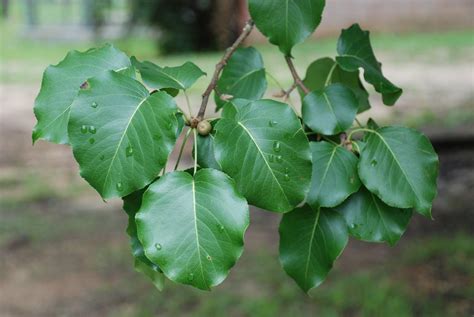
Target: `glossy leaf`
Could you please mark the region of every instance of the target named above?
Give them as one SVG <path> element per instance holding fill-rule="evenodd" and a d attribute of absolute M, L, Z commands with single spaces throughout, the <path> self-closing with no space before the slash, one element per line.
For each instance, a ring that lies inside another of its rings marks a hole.
<path fill-rule="evenodd" d="M 284 215 L 281 222 L 279 230 L 280 234 L 280 261 L 287 274 L 292 277 L 301 288 L 306 292 L 320 285 L 325 279 L 332 267 L 334 262 L 340 255 L 347 244 L 348 240 L 347 226 L 343 217 L 333 210 L 321 208 L 314 210 L 308 206 L 304 206 Z"/>
<path fill-rule="evenodd" d="M 168 89 L 185 90 L 191 87 L 198 79 L 207 74 L 192 62 L 187 62 L 180 66 L 174 67 L 161 67 L 149 61 L 140 62 L 134 57 L 132 57 L 132 62 L 135 68 L 140 71 L 141 76 L 145 84 L 149 87 L 155 89 Z"/>
<path fill-rule="evenodd" d="M 225 108 L 223 117 L 216 126 L 215 147 L 215 156 L 223 171 L 232 177 L 236 182 L 238 190 L 246 197 L 250 204 L 275 212 L 288 212 L 303 201 L 309 188 L 311 171 L 311 156 L 308 140 L 297 117 L 292 109 L 286 104 L 270 100 L 260 100 L 248 103 L 242 101 L 238 104 L 228 103 Z"/>
<path fill-rule="evenodd" d="M 343 132 L 352 126 L 358 110 L 358 102 L 353 92 L 348 88 L 341 84 L 332 84 L 322 90 L 314 91 L 309 94 L 304 98 L 302 108 L 303 122 L 315 132 L 325 135 L 334 135 Z"/>
<path fill-rule="evenodd" d="M 66 145 L 69 141 L 67 133 L 67 128 L 71 106 L 81 87 L 88 89 L 89 85 L 86 80 L 109 70 L 122 70 L 132 67 L 129 58 L 123 53 L 110 45 L 105 46 L 97 49 L 92 49 L 85 52 L 72 51 L 68 53 L 64 60 L 54 66 L 50 66 L 44 71 L 41 89 L 35 101 L 34 112 L 38 121 L 33 131 L 33 142 L 42 139 L 52 142 Z"/>
<path fill-rule="evenodd" d="M 143 274 L 149 278 L 158 290 L 163 290 L 164 284 L 164 275 L 157 265 L 154 264 L 145 256 L 143 247 L 138 238 L 135 217 L 136 214 L 141 207 L 142 199 L 145 189 L 142 189 L 123 198 L 123 208 L 126 212 L 128 216 L 128 222 L 127 233 L 130 238 L 130 242 L 134 259 L 134 267 L 136 271 Z"/>
<path fill-rule="evenodd" d="M 412 209 L 401 209 L 388 206 L 374 194 L 362 187 L 359 192 L 353 195 L 340 206 L 335 208 L 346 220 L 349 227 L 350 234 L 360 240 L 371 242 L 386 242 L 393 246 L 397 243 L 405 231 L 412 216 Z"/>
<path fill-rule="evenodd" d="M 334 207 L 340 204 L 353 193 L 357 192 L 361 185 L 357 171 L 358 158 L 352 153 L 341 146 L 334 145 L 324 141 L 322 142 L 311 142 L 311 146 L 313 166 L 311 186 L 307 198 L 308 203 L 315 209 L 318 207 Z"/>
<path fill-rule="evenodd" d="M 177 116 L 178 110 L 174 101 L 169 95 L 163 92 L 157 92 L 150 95 L 144 86 L 132 78 L 111 71 L 102 74 L 89 80 L 90 89 L 81 91 L 76 99 L 72 108 L 68 130 L 75 157 L 80 166 L 81 176 L 85 178 L 101 195 L 105 199 L 125 196 L 147 185 L 156 177 L 163 167 L 177 139 L 178 121 Z"/>
<path fill-rule="evenodd" d="M 292 48 L 297 44 L 302 42 L 312 34 L 320 23 L 322 18 L 322 14 L 325 4 L 325 0 L 307 0 L 303 1 L 297 0 L 249 0 L 249 9 L 251 16 L 259 30 L 267 37 L 271 43 L 279 46 L 280 51 L 287 56 L 291 55 Z"/>
<path fill-rule="evenodd" d="M 402 127 L 387 127 L 376 130 L 372 130 L 366 140 L 366 144 L 360 155 L 359 174 L 364 185 L 390 206 L 400 208 L 414 208 L 425 216 L 431 216 L 432 203 L 436 195 L 436 184 L 439 163 L 438 158 L 428 138 L 414 130 Z"/>
<path fill-rule="evenodd" d="M 306 72 L 306 76 L 303 81 L 306 87 L 308 87 L 311 91 L 324 89 L 328 84 L 340 83 L 351 89 L 358 101 L 358 112 L 360 113 L 369 109 L 370 109 L 369 95 L 362 83 L 359 77 L 359 70 L 352 72 L 344 71 L 332 58 L 322 58 L 313 62 L 308 68 Z"/>
<path fill-rule="evenodd" d="M 193 176 L 185 172 L 175 172 L 167 174 L 151 185 L 144 195 L 142 206 L 136 217 L 139 237 L 144 246 L 146 255 L 151 261 L 159 266 L 167 277 L 175 282 L 192 285 L 198 288 L 207 290 L 223 281 L 243 251 L 244 235 L 249 223 L 248 205 L 243 197 L 237 192 L 233 180 L 223 173 L 212 169 L 201 169 Z"/>
<path fill-rule="evenodd" d="M 350 28 L 343 30 L 338 42 L 338 46 L 337 50 L 339 55 L 336 60 L 340 67 L 346 71 L 352 72 L 356 71 L 360 68 L 364 68 L 364 77 L 367 82 L 373 85 L 376 91 L 382 94 L 383 102 L 387 105 L 394 105 L 401 95 L 403 91 L 383 76 L 381 64 L 377 61 L 372 48 L 368 31 L 363 31 L 358 24 L 354 24 Z"/>
<path fill-rule="evenodd" d="M 238 48 L 229 60 L 222 73 L 218 81 L 217 88 L 218 93 L 233 96 L 233 98 L 242 98 L 250 100 L 256 100 L 262 98 L 267 88 L 266 74 L 262 57 L 258 51 L 252 47 L 246 48 Z M 226 102 L 220 99 L 219 94 L 215 94 L 215 101 L 217 105 L 217 110 L 223 107 Z"/>

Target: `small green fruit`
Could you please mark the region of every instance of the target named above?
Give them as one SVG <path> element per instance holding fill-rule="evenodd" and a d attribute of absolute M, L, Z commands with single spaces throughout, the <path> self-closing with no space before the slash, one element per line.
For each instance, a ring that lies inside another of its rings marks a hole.
<path fill-rule="evenodd" d="M 198 133 L 202 136 L 207 136 L 212 130 L 212 125 L 206 120 L 199 122 L 198 126 L 197 124 L 197 129 Z"/>

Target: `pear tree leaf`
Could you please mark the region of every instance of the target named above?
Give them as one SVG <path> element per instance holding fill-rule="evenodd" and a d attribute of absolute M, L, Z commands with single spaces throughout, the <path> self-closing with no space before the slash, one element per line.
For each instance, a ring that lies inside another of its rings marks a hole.
<path fill-rule="evenodd" d="M 174 90 L 186 90 L 192 86 L 199 78 L 207 74 L 192 62 L 187 62 L 180 66 L 174 67 L 161 67 L 151 62 L 147 61 L 141 62 L 136 59 L 136 57 L 132 57 L 131 59 L 134 66 L 140 73 L 145 84 L 152 89 L 165 90 L 172 95 L 176 93 Z"/>
<path fill-rule="evenodd" d="M 376 130 L 380 128 L 380 126 L 376 123 L 374 119 L 370 118 L 369 118 L 367 122 L 367 126 L 369 129 Z"/>
<path fill-rule="evenodd" d="M 393 207 L 405 209 L 413 208 L 427 217 L 431 217 L 432 204 L 437 192 L 437 180 L 439 164 L 438 157 L 427 137 L 415 130 L 403 127 L 385 127 L 375 130 L 368 130 L 369 134 L 366 140 L 366 144 L 360 153 L 359 172 L 360 179 L 365 186 L 387 204 Z"/>
<path fill-rule="evenodd" d="M 392 246 L 397 243 L 405 231 L 412 216 L 412 209 L 401 209 L 388 206 L 375 195 L 363 187 L 359 191 L 350 197 L 341 205 L 335 208 L 346 220 L 349 227 L 349 233 L 356 238 L 364 241 L 373 242 L 386 242 Z"/>
<path fill-rule="evenodd" d="M 291 56 L 292 48 L 297 44 L 301 43 L 312 34 L 320 23 L 322 18 L 322 14 L 325 4 L 325 0 L 249 0 L 249 10 L 251 16 L 259 30 L 267 37 L 271 43 L 278 46 L 281 52 L 287 56 Z"/>
<path fill-rule="evenodd" d="M 149 278 L 158 290 L 163 290 L 165 277 L 159 267 L 151 262 L 145 255 L 143 247 L 138 238 L 135 216 L 141 206 L 143 194 L 147 188 L 144 188 L 129 195 L 123 198 L 123 208 L 126 212 L 128 216 L 128 220 L 127 233 L 130 238 L 130 242 L 134 259 L 134 267 L 136 271 L 143 274 Z"/>
<path fill-rule="evenodd" d="M 369 95 L 359 77 L 359 70 L 352 72 L 348 72 L 342 69 L 333 59 L 326 57 L 327 58 L 322 58 L 315 61 L 307 68 L 305 79 L 303 81 L 306 87 L 312 91 L 317 90 L 321 90 L 331 83 L 340 83 L 351 89 L 358 101 L 358 114 L 371 108 L 369 99 Z M 301 95 L 304 96 L 302 91 L 300 90 Z"/>
<path fill-rule="evenodd" d="M 72 107 L 68 129 L 74 155 L 80 167 L 81 176 L 87 180 L 100 194 L 105 199 L 116 197 L 123 197 L 145 186 L 155 179 L 164 166 L 176 142 L 179 127 L 178 118 L 178 109 L 173 99 L 164 92 L 157 92 L 151 95 L 143 85 L 134 79 L 116 72 L 110 71 L 89 79 L 90 88 L 80 92 Z"/>
<path fill-rule="evenodd" d="M 284 215 L 281 221 L 279 229 L 280 235 L 280 261 L 287 274 L 294 279 L 299 286 L 306 292 L 320 285 L 325 279 L 332 267 L 334 262 L 341 254 L 348 242 L 348 237 L 347 226 L 343 217 L 336 212 L 330 209 L 318 208 L 314 210 L 307 205 Z"/>
<path fill-rule="evenodd" d="M 383 76 L 381 64 L 377 61 L 372 48 L 368 31 L 363 31 L 358 24 L 354 24 L 350 28 L 343 30 L 339 39 L 337 50 L 339 55 L 336 60 L 340 67 L 346 71 L 352 72 L 356 71 L 360 68 L 364 68 L 364 77 L 367 82 L 373 85 L 376 91 L 382 94 L 382 98 L 385 105 L 394 105 L 404 91 L 392 83 Z"/>
<path fill-rule="evenodd" d="M 263 96 L 267 88 L 266 73 L 262 57 L 260 53 L 252 47 L 251 47 L 237 49 L 227 63 L 218 81 L 216 89 L 219 94 L 215 94 L 215 101 L 217 106 L 217 110 L 219 110 L 224 106 L 226 102 L 220 99 L 219 95 L 223 94 L 233 96 L 233 98 L 242 98 L 250 100 L 258 100 Z"/>
<path fill-rule="evenodd" d="M 242 253 L 244 240 L 244 235 L 249 223 L 249 212 L 247 202 L 237 191 L 233 180 L 223 173 L 212 169 L 200 169 L 194 176 L 185 172 L 178 172 L 168 173 L 150 186 L 144 195 L 141 208 L 136 217 L 139 239 L 143 244 L 146 256 L 162 270 L 166 276 L 173 281 L 194 286 L 200 289 L 207 290 L 223 281 Z"/>
<path fill-rule="evenodd" d="M 86 80 L 109 70 L 114 70 L 116 71 L 128 69 L 132 66 L 128 57 L 122 52 L 110 45 L 106 45 L 100 48 L 92 49 L 84 52 L 70 51 L 64 59 L 58 64 L 47 68 L 44 73 L 42 82 L 41 89 L 35 101 L 34 112 L 38 122 L 33 130 L 33 143 L 40 139 L 60 144 L 65 144 L 69 143 L 67 128 L 71 106 L 80 89 L 89 89 L 90 85 Z"/>
<path fill-rule="evenodd" d="M 318 207 L 334 207 L 340 204 L 352 194 L 358 191 L 361 185 L 357 170 L 358 159 L 353 153 L 340 146 L 323 141 L 321 142 L 311 142 L 311 146 L 313 166 L 312 178 L 310 190 L 307 197 L 307 202 L 315 209 Z"/>
<path fill-rule="evenodd" d="M 358 102 L 354 94 L 351 89 L 341 84 L 332 84 L 321 90 L 313 91 L 304 98 L 302 108 L 302 114 L 304 123 L 315 132 L 325 135 L 334 135 L 343 132 L 352 126 L 358 110 Z"/>
<path fill-rule="evenodd" d="M 264 209 L 277 212 L 288 212 L 303 201 L 309 188 L 311 173 L 311 155 L 308 140 L 302 128 L 301 123 L 292 109 L 286 104 L 271 100 L 261 100 L 248 103 L 243 101 L 238 104 L 228 103 L 224 110 L 225 116 L 219 120 L 215 128 L 216 132 L 214 143 L 214 150 L 216 159 L 223 171 L 232 177 L 236 182 L 238 189 L 251 204 Z"/>

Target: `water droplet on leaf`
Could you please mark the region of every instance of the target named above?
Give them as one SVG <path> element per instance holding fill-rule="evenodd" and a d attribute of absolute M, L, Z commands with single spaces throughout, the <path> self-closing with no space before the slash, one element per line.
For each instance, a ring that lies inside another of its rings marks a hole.
<path fill-rule="evenodd" d="M 276 160 L 279 164 L 280 163 L 284 160 L 283 159 L 281 155 L 277 155 L 279 156 L 276 156 Z"/>
<path fill-rule="evenodd" d="M 354 184 L 355 182 L 355 178 L 356 177 L 352 176 L 349 181 L 350 181 L 351 184 Z"/>
<path fill-rule="evenodd" d="M 285 169 L 285 174 L 288 174 L 289 173 L 289 169 L 287 166 Z"/>
<path fill-rule="evenodd" d="M 116 185 L 116 188 L 119 192 L 123 190 L 123 186 L 122 182 L 118 182 Z"/>
<path fill-rule="evenodd" d="M 210 255 L 206 255 L 208 256 L 206 257 L 208 261 L 212 261 L 212 257 Z"/>
<path fill-rule="evenodd" d="M 376 159 L 373 159 L 371 162 L 371 166 L 375 167 L 377 164 L 378 163 Z"/>
<path fill-rule="evenodd" d="M 92 102 L 91 107 L 93 108 L 97 108 L 98 107 L 98 103 L 96 102 Z"/>
<path fill-rule="evenodd" d="M 290 180 L 290 176 L 287 174 L 285 174 L 284 177 L 285 181 L 289 181 Z"/>
<path fill-rule="evenodd" d="M 82 125 L 81 128 L 81 133 L 83 134 L 87 134 L 88 130 L 88 127 L 86 125 Z"/>
<path fill-rule="evenodd" d="M 127 145 L 126 152 L 126 156 L 129 157 L 133 155 L 133 151 L 134 152 L 132 147 L 131 146 L 130 144 L 128 147 Z"/>
<path fill-rule="evenodd" d="M 89 133 L 94 134 L 96 134 L 97 130 L 95 126 L 91 125 L 88 129 Z"/>
<path fill-rule="evenodd" d="M 157 243 L 156 242 L 155 247 L 158 251 L 162 249 L 162 248 L 161 244 Z"/>
<path fill-rule="evenodd" d="M 273 144 L 273 150 L 278 153 L 279 152 L 281 151 L 281 145 L 279 141 L 275 141 Z"/>
<path fill-rule="evenodd" d="M 273 120 L 270 120 L 269 122 L 269 126 L 272 127 L 276 126 L 277 124 L 278 126 L 278 122 Z"/>
<path fill-rule="evenodd" d="M 194 279 L 194 274 L 193 273 L 189 273 L 188 276 L 188 281 L 193 281 Z"/>
<path fill-rule="evenodd" d="M 95 139 L 94 138 L 90 138 L 89 141 L 89 142 L 91 145 L 95 143 Z"/>
<path fill-rule="evenodd" d="M 220 232 L 223 232 L 225 229 L 223 225 L 219 225 L 219 227 L 218 227 Z"/>
<path fill-rule="evenodd" d="M 270 154 L 268 158 L 269 160 L 269 162 L 274 162 L 274 155 Z"/>
<path fill-rule="evenodd" d="M 101 161 L 104 161 L 105 159 L 105 155 L 101 155 L 100 158 Z"/>

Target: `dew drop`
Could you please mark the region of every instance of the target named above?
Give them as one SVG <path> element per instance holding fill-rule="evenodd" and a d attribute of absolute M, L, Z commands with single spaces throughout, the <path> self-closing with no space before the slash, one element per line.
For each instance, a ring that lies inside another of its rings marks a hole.
<path fill-rule="evenodd" d="M 220 232 L 223 232 L 225 229 L 223 225 L 218 225 L 218 228 Z"/>
<path fill-rule="evenodd" d="M 285 174 L 284 177 L 285 181 L 289 181 L 290 180 L 290 176 L 287 174 Z"/>
<path fill-rule="evenodd" d="M 276 141 L 273 144 L 273 148 L 274 152 L 278 152 L 277 153 L 281 151 L 281 146 L 280 142 Z"/>
<path fill-rule="evenodd" d="M 83 134 L 87 134 L 88 130 L 88 127 L 86 125 L 82 125 L 81 128 L 81 133 Z"/>
<path fill-rule="evenodd" d="M 162 248 L 161 244 L 157 243 L 156 242 L 155 247 L 159 252 Z"/>
<path fill-rule="evenodd" d="M 91 125 L 88 129 L 89 133 L 94 134 L 96 134 L 97 130 L 95 126 Z"/>
<path fill-rule="evenodd" d="M 354 184 L 355 182 L 355 178 L 356 177 L 352 176 L 349 181 L 350 181 L 351 184 Z"/>
<path fill-rule="evenodd" d="M 278 122 L 273 120 L 270 120 L 269 122 L 269 126 L 272 127 L 276 126 L 277 124 L 278 126 Z"/>
<path fill-rule="evenodd" d="M 376 159 L 373 159 L 371 162 L 371 166 L 375 167 L 377 164 L 378 163 Z"/>
<path fill-rule="evenodd" d="M 193 273 L 189 273 L 188 276 L 188 281 L 193 281 L 194 279 L 194 274 Z"/>
<path fill-rule="evenodd" d="M 276 160 L 279 164 L 280 163 L 284 160 L 283 159 L 281 155 L 277 155 L 279 156 L 276 156 Z"/>
<path fill-rule="evenodd" d="M 130 144 L 128 147 L 127 145 L 126 152 L 126 156 L 129 157 L 133 155 L 133 149 Z"/>
<path fill-rule="evenodd" d="M 123 190 L 123 186 L 122 182 L 118 182 L 116 185 L 116 188 L 119 192 Z"/>
<path fill-rule="evenodd" d="M 168 129 L 172 129 L 173 125 L 174 124 L 170 122 L 168 125 Z"/>
<path fill-rule="evenodd" d="M 350 226 L 353 230 L 354 228 L 355 230 L 356 226 L 355 224 L 351 224 Z"/>
<path fill-rule="evenodd" d="M 269 162 L 274 162 L 275 158 L 274 155 L 271 154 L 268 156 Z"/>
<path fill-rule="evenodd" d="M 93 108 L 97 108 L 98 107 L 98 103 L 96 102 L 92 102 L 91 107 Z"/>
<path fill-rule="evenodd" d="M 95 139 L 94 138 L 90 138 L 89 141 L 89 142 L 91 145 L 95 143 Z"/>
<path fill-rule="evenodd" d="M 285 174 L 288 174 L 289 173 L 289 169 L 287 166 L 285 169 Z"/>
<path fill-rule="evenodd" d="M 212 261 L 212 257 L 210 255 L 206 255 L 208 256 L 206 257 L 208 261 Z"/>

